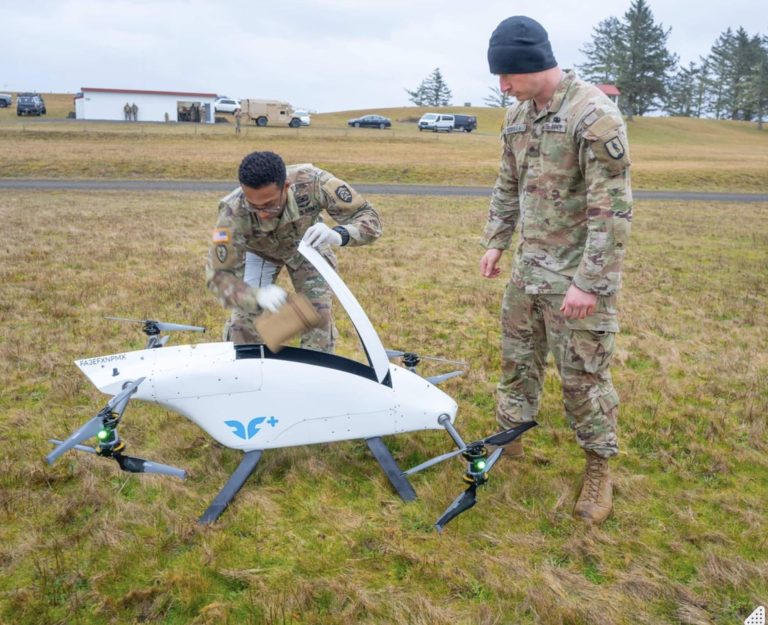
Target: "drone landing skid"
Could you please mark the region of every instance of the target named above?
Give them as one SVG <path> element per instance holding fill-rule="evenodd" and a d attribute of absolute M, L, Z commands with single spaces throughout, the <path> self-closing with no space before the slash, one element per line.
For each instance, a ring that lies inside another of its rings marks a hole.
<path fill-rule="evenodd" d="M 245 453 L 239 465 L 225 485 L 205 512 L 197 521 L 201 524 L 209 524 L 215 522 L 223 512 L 251 474 L 255 469 L 262 455 L 262 450 L 253 450 Z"/>
<path fill-rule="evenodd" d="M 366 440 L 368 447 L 376 459 L 387 476 L 391 484 L 401 498 L 407 502 L 414 501 L 417 496 L 412 486 L 403 472 L 399 467 L 385 444 L 380 437 L 374 437 Z"/>
<path fill-rule="evenodd" d="M 198 521 L 201 524 L 210 524 L 216 521 L 225 510 L 255 469 L 264 450 L 253 450 L 245 453 L 238 467 L 211 504 Z M 380 437 L 366 439 L 367 445 L 398 494 L 404 501 L 409 502 L 417 498 L 415 491 L 395 461 L 385 444 Z"/>

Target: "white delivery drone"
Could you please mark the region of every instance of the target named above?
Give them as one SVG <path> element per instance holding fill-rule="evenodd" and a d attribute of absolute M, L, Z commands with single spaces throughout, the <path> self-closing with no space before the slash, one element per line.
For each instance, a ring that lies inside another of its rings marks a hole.
<path fill-rule="evenodd" d="M 244 451 L 243 460 L 199 521 L 212 524 L 221 514 L 256 467 L 264 450 L 363 438 L 399 495 L 407 502 L 417 498 L 407 476 L 462 453 L 469 466 L 464 479 L 470 486 L 456 499 L 436 523 L 437 530 L 475 503 L 476 488 L 487 481 L 487 473 L 501 455 L 503 446 L 537 424 L 532 421 L 467 445 L 453 427 L 458 404 L 434 385 L 464 372 L 458 371 L 424 379 L 413 371 L 420 358 L 415 354 L 385 350 L 367 315 L 341 278 L 316 250 L 302 242 L 298 250 L 315 266 L 328 283 L 354 324 L 368 359 L 368 366 L 345 357 L 287 346 L 275 354 L 262 344 L 234 345 L 231 341 L 166 347 L 167 336 L 159 337 L 160 331 L 185 330 L 204 331 L 204 328 L 144 320 L 144 331 L 148 336 L 147 349 L 79 360 L 75 364 L 100 391 L 113 396 L 106 406 L 65 441 L 51 440 L 57 447 L 45 458 L 50 465 L 70 448 L 116 459 L 122 470 L 186 477 L 183 469 L 122 455 L 125 448 L 116 429 L 131 398 L 155 403 L 189 418 L 223 446 Z M 413 431 L 444 428 L 459 448 L 405 471 L 401 471 L 381 437 Z M 84 446 L 80 443 L 96 435 L 99 447 Z M 401 356 L 405 369 L 388 361 Z M 497 446 L 489 457 L 485 445 Z"/>

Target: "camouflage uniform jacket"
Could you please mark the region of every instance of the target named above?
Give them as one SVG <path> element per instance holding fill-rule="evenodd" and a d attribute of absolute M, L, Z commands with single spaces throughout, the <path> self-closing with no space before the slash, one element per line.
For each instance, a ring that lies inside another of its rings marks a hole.
<path fill-rule="evenodd" d="M 581 290 L 602 296 L 615 294 L 619 288 L 622 264 L 630 230 L 632 201 L 629 171 L 630 160 L 624 122 L 616 106 L 595 87 L 577 79 L 573 72 L 566 71 L 547 108 L 537 112 L 532 100 L 517 103 L 508 109 L 502 131 L 503 152 L 497 180 L 493 192 L 483 242 L 486 248 L 508 249 L 516 226 L 520 222 L 520 236 L 513 267 L 512 282 L 530 294 L 564 294 L 572 282 Z"/>
<path fill-rule="evenodd" d="M 354 189 L 328 172 L 304 163 L 287 167 L 287 180 L 290 184 L 285 207 L 279 218 L 263 222 L 249 209 L 240 186 L 219 202 L 219 215 L 210 245 L 206 268 L 206 284 L 226 308 L 236 307 L 247 312 L 256 310 L 256 290 L 243 283 L 246 250 L 278 265 L 286 265 L 295 271 L 306 260 L 298 251 L 299 242 L 308 228 L 321 220 L 320 212 L 324 210 L 349 233 L 348 246 L 364 245 L 377 239 L 382 231 L 378 212 Z M 329 249 L 321 250 L 322 255 L 333 255 Z"/>

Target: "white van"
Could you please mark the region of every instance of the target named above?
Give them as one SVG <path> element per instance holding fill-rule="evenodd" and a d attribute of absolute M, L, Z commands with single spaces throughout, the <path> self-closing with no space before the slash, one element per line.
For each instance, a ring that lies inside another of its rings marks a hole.
<path fill-rule="evenodd" d="M 420 119 L 418 123 L 419 131 L 427 130 L 431 130 L 435 132 L 442 131 L 450 132 L 453 130 L 455 121 L 453 114 L 425 113 Z"/>

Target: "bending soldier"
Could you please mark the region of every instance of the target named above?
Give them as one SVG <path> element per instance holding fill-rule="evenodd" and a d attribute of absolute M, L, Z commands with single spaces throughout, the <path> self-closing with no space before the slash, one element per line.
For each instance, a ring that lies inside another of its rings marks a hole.
<path fill-rule="evenodd" d="M 281 157 L 271 152 L 253 152 L 245 157 L 239 167 L 240 186 L 220 201 L 218 221 L 212 235 L 206 268 L 206 284 L 225 307 L 232 309 L 231 319 L 225 328 L 225 339 L 238 343 L 262 343 L 261 339 L 252 322 L 263 310 L 276 311 L 286 299 L 286 292 L 274 282 L 284 266 L 296 292 L 304 294 L 314 305 L 322 320 L 321 324 L 301 337 L 301 347 L 332 353 L 336 334 L 331 311 L 332 291 L 320 274 L 297 250 L 301 240 L 316 248 L 334 268 L 337 262 L 332 247 L 365 245 L 374 241 L 382 234 L 379 213 L 348 184 L 325 171 L 308 164 L 286 167 Z M 331 228 L 320 219 L 323 210 L 339 225 Z"/>

